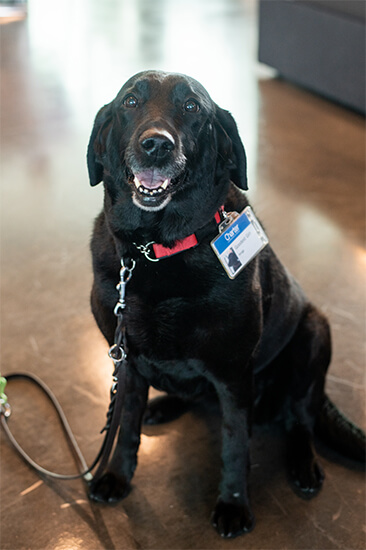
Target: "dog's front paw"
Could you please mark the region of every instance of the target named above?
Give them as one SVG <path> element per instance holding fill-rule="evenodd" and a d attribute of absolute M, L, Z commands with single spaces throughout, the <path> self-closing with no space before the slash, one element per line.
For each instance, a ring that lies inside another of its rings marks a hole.
<path fill-rule="evenodd" d="M 219 500 L 213 513 L 212 520 L 213 525 L 221 536 L 225 538 L 233 538 L 250 531 L 254 528 L 255 521 L 254 517 L 249 507 L 243 504 L 229 503 Z"/>
<path fill-rule="evenodd" d="M 312 459 L 300 461 L 298 463 L 289 465 L 289 473 L 290 481 L 296 493 L 304 498 L 309 499 L 317 495 L 323 485 L 324 477 L 324 473 L 322 468 L 314 457 Z"/>
<path fill-rule="evenodd" d="M 111 472 L 108 472 L 97 480 L 91 482 L 89 486 L 89 498 L 94 501 L 106 503 L 115 503 L 127 496 L 130 490 L 130 485 L 125 479 L 117 476 Z"/>

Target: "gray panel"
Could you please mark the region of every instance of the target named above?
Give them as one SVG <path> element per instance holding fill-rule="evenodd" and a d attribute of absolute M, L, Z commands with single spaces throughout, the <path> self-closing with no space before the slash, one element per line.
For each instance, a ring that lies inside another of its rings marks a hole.
<path fill-rule="evenodd" d="M 307 0 L 307 3 L 311 4 L 315 8 L 323 9 L 327 10 L 331 10 L 357 18 L 366 21 L 366 4 L 364 0 Z M 305 0 L 295 0 L 303 2 Z"/>
<path fill-rule="evenodd" d="M 259 60 L 277 69 L 282 76 L 294 82 L 360 111 L 365 112 L 365 26 L 362 20 L 358 20 L 330 11 L 315 9 L 308 3 L 271 0 L 260 2 L 259 48 Z"/>

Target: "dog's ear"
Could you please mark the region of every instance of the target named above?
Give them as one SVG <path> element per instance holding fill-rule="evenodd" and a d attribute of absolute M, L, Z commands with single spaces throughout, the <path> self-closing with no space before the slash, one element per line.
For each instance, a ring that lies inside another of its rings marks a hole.
<path fill-rule="evenodd" d="M 229 112 L 221 108 L 216 105 L 216 127 L 218 132 L 219 142 L 219 152 L 228 159 L 230 170 L 230 176 L 233 182 L 240 188 L 244 190 L 248 190 L 247 179 L 247 166 L 246 155 L 238 130 L 235 120 Z"/>
<path fill-rule="evenodd" d="M 111 125 L 112 117 L 110 103 L 101 108 L 96 117 L 91 135 L 89 141 L 87 152 L 87 164 L 90 182 L 90 186 L 95 186 L 103 180 L 103 165 L 101 159 L 102 156 L 105 151 L 105 144 Z"/>

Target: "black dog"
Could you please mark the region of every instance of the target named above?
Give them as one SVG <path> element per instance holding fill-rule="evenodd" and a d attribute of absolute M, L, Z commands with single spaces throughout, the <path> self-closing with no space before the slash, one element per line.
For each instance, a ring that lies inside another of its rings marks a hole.
<path fill-rule="evenodd" d="M 268 244 L 231 280 L 210 246 L 227 211 L 241 213 L 248 203 L 242 190 L 247 189 L 245 153 L 233 117 L 214 103 L 206 91 L 197 81 L 183 75 L 150 71 L 137 74 L 126 83 L 113 101 L 101 109 L 96 118 L 88 149 L 88 164 L 91 186 L 103 180 L 105 188 L 104 209 L 96 221 L 92 244 L 94 279 L 91 301 L 97 323 L 109 343 L 113 345 L 116 320 L 113 311 L 118 298 L 117 285 L 121 259 L 136 263 L 127 289 L 126 326 L 129 348 L 127 390 L 117 446 L 106 474 L 90 487 L 90 497 L 98 501 L 113 502 L 127 495 L 137 460 L 141 423 L 146 408 L 149 385 L 175 396 L 168 416 L 184 409 L 185 402 L 212 390 L 218 395 L 222 411 L 222 477 L 219 497 L 213 515 L 213 523 L 222 536 L 231 537 L 252 530 L 254 520 L 248 499 L 249 441 L 253 416 L 274 417 L 281 413 L 287 432 L 289 474 L 296 490 L 308 496 L 316 495 L 325 478 L 314 454 L 312 441 L 315 427 L 334 446 L 350 457 L 365 460 L 365 436 L 340 414 L 324 393 L 325 378 L 331 355 L 330 333 L 326 319 L 308 300 L 297 283 L 279 261 Z M 150 422 L 159 412 L 150 411 Z"/>

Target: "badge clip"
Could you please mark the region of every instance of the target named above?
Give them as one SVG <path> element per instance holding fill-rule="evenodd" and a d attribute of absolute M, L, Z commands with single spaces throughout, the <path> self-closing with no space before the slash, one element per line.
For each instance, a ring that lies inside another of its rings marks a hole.
<path fill-rule="evenodd" d="M 239 216 L 238 212 L 234 211 L 233 212 L 229 212 L 223 211 L 224 219 L 219 225 L 218 229 L 220 234 Z"/>

